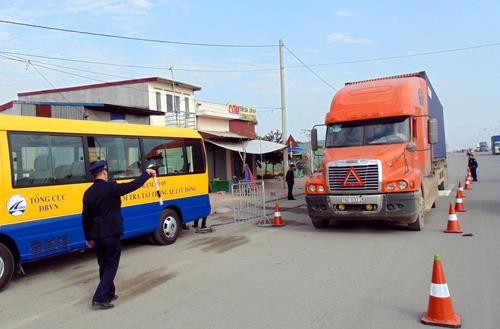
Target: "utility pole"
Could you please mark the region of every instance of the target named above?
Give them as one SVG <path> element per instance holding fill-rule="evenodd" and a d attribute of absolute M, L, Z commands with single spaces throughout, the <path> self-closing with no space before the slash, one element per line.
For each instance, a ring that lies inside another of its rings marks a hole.
<path fill-rule="evenodd" d="M 283 142 L 285 142 L 288 137 L 287 129 L 286 108 L 285 84 L 284 59 L 284 43 L 281 38 L 279 41 L 279 49 L 280 71 L 280 76 L 281 98 L 281 106 L 282 126 L 282 130 Z M 283 156 L 283 178 L 285 178 L 286 173 L 288 169 L 288 146 L 284 149 Z M 285 188 L 285 179 L 283 179 L 283 188 Z"/>

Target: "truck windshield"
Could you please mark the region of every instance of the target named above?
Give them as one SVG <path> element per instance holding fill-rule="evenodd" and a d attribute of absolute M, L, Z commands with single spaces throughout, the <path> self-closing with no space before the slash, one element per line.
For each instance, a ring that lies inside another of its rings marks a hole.
<path fill-rule="evenodd" d="M 394 118 L 371 120 L 348 122 L 330 125 L 327 127 L 326 147 L 343 147 L 369 145 L 409 143 L 410 138 L 410 118 L 404 117 L 402 118 Z"/>

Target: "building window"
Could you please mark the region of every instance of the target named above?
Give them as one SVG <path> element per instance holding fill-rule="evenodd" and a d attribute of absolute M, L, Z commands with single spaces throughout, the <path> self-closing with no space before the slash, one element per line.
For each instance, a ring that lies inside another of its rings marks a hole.
<path fill-rule="evenodd" d="M 160 92 L 156 92 L 156 107 L 157 111 L 161 111 L 161 94 Z"/>
<path fill-rule="evenodd" d="M 14 175 L 13 180 L 15 187 L 31 186 L 38 185 L 54 185 L 58 184 L 82 182 L 86 180 L 86 173 L 83 152 L 83 138 L 78 136 L 53 136 L 37 134 L 10 134 L 11 152 L 11 163 Z"/>
<path fill-rule="evenodd" d="M 180 98 L 179 96 L 175 96 L 175 100 L 174 104 L 175 112 L 178 113 L 180 112 Z"/>
<path fill-rule="evenodd" d="M 169 94 L 166 94 L 167 106 L 167 113 L 172 113 L 174 111 L 173 108 L 173 96 Z"/>
<path fill-rule="evenodd" d="M 111 113 L 110 119 L 113 121 L 114 120 L 126 120 L 126 117 L 124 113 Z"/>
<path fill-rule="evenodd" d="M 189 118 L 190 114 L 189 111 L 190 106 L 189 105 L 189 99 L 190 98 L 186 97 L 184 99 L 184 105 L 186 118 Z"/>
<path fill-rule="evenodd" d="M 100 160 L 106 160 L 108 164 L 108 173 L 110 179 L 118 179 L 132 177 L 138 177 L 141 173 L 141 161 L 139 139 L 135 138 L 109 137 L 88 137 L 88 145 L 89 159 L 90 163 Z"/>

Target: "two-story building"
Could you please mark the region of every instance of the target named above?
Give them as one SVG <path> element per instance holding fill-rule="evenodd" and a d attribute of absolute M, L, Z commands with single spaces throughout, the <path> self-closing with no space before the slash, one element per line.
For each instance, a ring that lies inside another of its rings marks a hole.
<path fill-rule="evenodd" d="M 196 124 L 196 105 L 194 93 L 202 88 L 188 84 L 157 77 L 148 77 L 150 78 L 135 79 L 70 87 L 18 93 L 18 100 L 33 103 L 38 102 L 96 104 L 109 104 L 128 108 L 145 109 L 152 111 L 163 112 L 164 116 L 156 115 L 151 117 L 150 124 L 163 126 L 170 125 L 195 128 Z"/>

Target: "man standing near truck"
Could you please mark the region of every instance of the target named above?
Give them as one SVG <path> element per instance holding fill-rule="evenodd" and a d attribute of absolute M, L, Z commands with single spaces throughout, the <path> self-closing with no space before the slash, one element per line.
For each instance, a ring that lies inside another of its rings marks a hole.
<path fill-rule="evenodd" d="M 477 170 L 478 164 L 472 152 L 468 153 L 468 167 L 470 170 L 473 180 L 473 181 L 477 181 Z"/>
<path fill-rule="evenodd" d="M 294 175 L 294 172 L 296 168 L 294 163 L 293 165 L 293 162 L 290 166 L 290 167 L 286 174 L 286 180 L 288 188 L 288 200 L 295 200 L 295 199 L 293 195 Z"/>

